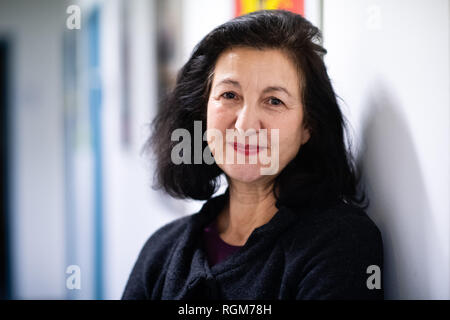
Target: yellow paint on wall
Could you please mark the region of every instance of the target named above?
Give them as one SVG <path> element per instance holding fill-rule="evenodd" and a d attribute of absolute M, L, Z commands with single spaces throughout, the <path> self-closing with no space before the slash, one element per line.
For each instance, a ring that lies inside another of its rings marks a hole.
<path fill-rule="evenodd" d="M 241 0 L 241 6 L 242 14 L 246 14 L 254 11 L 261 10 L 271 10 L 283 8 L 290 8 L 294 5 L 293 4 L 292 0 Z"/>
<path fill-rule="evenodd" d="M 242 14 L 246 14 L 255 11 L 260 10 L 261 5 L 261 1 L 259 0 L 242 0 L 241 2 L 241 6 Z"/>

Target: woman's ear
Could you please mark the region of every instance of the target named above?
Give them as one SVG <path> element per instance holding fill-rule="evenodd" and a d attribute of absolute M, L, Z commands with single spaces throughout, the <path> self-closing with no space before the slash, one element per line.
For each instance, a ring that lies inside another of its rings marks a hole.
<path fill-rule="evenodd" d="M 310 130 L 307 128 L 303 127 L 302 134 L 302 138 L 301 145 L 303 145 L 308 142 L 308 141 L 310 138 Z"/>

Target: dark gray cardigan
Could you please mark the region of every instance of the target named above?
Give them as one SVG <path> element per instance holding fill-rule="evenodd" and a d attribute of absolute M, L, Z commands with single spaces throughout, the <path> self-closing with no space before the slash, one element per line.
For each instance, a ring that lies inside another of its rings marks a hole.
<path fill-rule="evenodd" d="M 141 251 L 128 280 L 122 299 L 320 299 L 384 299 L 383 287 L 369 290 L 366 284 L 368 277 L 367 268 L 371 265 L 376 265 L 383 269 L 383 248 L 381 235 L 377 227 L 365 212 L 353 206 L 343 203 L 326 210 L 311 209 L 300 212 L 282 207 L 269 222 L 253 231 L 245 245 L 225 260 L 211 268 L 208 264 L 202 241 L 203 228 L 216 217 L 228 198 L 228 191 L 224 194 L 208 200 L 198 213 L 178 219 L 160 228 L 147 241 Z"/>

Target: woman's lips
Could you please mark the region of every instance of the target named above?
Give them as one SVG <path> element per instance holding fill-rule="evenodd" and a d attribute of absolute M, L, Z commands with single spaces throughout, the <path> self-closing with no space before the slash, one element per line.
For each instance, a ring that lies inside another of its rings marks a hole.
<path fill-rule="evenodd" d="M 233 146 L 234 150 L 240 153 L 247 155 L 253 155 L 259 153 L 261 150 L 267 148 L 257 145 L 242 144 L 235 142 L 234 141 Z"/>

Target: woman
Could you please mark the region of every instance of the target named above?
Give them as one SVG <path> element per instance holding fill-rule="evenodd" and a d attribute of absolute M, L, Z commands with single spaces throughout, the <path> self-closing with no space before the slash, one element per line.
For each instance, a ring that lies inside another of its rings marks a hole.
<path fill-rule="evenodd" d="M 344 141 L 344 120 L 340 110 L 323 61 L 326 50 L 319 45 L 320 31 L 302 17 L 290 12 L 273 10 L 256 12 L 236 18 L 216 28 L 199 43 L 178 76 L 176 86 L 154 122 L 154 132 L 148 143 L 157 156 L 157 181 L 160 187 L 174 197 L 208 200 L 198 213 L 178 219 L 162 227 L 151 236 L 142 249 L 125 288 L 123 299 L 383 299 L 383 290 L 379 281 L 383 255 L 382 240 L 379 230 L 366 214 L 367 202 L 363 193 L 358 195 L 358 179 L 353 161 Z M 174 139 L 173 133 L 179 129 L 194 142 L 181 149 L 179 138 Z M 225 175 L 229 187 L 224 194 L 212 197 L 218 189 L 221 175 Z M 208 153 L 201 150 L 210 151 L 215 161 L 207 161 Z"/>

